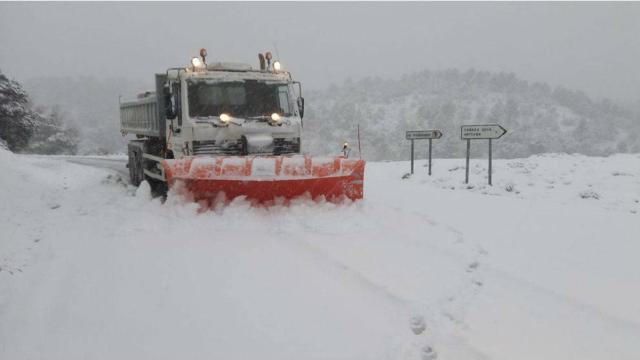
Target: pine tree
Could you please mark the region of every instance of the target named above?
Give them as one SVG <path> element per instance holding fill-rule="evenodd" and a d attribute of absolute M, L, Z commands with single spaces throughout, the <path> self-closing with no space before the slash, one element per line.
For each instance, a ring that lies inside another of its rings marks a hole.
<path fill-rule="evenodd" d="M 0 139 L 4 140 L 11 151 L 20 151 L 26 148 L 35 128 L 35 120 L 36 114 L 31 110 L 28 96 L 19 83 L 7 78 L 1 71 L 0 74 Z"/>
<path fill-rule="evenodd" d="M 78 130 L 72 127 L 64 126 L 63 115 L 58 107 L 54 107 L 47 115 L 43 109 L 37 113 L 36 126 L 28 148 L 29 152 L 41 154 L 65 154 L 70 155 L 77 153 L 79 134 Z"/>

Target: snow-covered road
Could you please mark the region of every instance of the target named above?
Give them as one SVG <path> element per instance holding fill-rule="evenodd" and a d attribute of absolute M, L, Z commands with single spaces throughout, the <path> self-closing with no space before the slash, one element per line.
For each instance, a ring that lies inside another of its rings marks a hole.
<path fill-rule="evenodd" d="M 123 180 L 128 181 L 129 174 L 127 166 L 127 158 L 124 156 L 112 156 L 108 157 L 88 156 L 77 156 L 73 157 L 71 156 L 66 158 L 67 161 L 72 163 L 94 167 L 99 168 L 111 170 L 120 176 Z"/>
<path fill-rule="evenodd" d="M 461 160 L 436 160 L 432 179 L 421 166 L 413 178 L 401 180 L 409 165 L 405 162 L 367 164 L 365 201 L 338 205 L 300 200 L 288 207 L 256 208 L 241 200 L 205 213 L 171 194 L 165 204 L 151 197 L 146 186 L 136 190 L 126 183 L 123 158 L 89 159 L 18 156 L 0 152 L 2 199 L 0 217 L 0 359 L 139 358 L 326 359 L 640 359 L 640 263 L 635 259 L 640 252 L 640 155 L 619 155 L 607 158 L 549 155 L 519 160 L 497 160 L 494 188 L 483 185 L 484 162 L 473 162 L 471 186 L 462 184 L 464 171 Z"/>

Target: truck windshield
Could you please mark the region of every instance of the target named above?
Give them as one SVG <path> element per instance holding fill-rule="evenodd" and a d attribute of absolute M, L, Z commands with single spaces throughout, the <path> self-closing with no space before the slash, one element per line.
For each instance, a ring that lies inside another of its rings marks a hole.
<path fill-rule="evenodd" d="M 214 83 L 203 81 L 191 81 L 188 85 L 188 94 L 189 114 L 192 118 L 218 116 L 223 113 L 236 117 L 242 117 L 246 118 L 268 116 L 275 113 L 285 116 L 292 115 L 287 84 L 269 84 L 262 82 L 248 80 L 243 82 L 221 83 Z"/>

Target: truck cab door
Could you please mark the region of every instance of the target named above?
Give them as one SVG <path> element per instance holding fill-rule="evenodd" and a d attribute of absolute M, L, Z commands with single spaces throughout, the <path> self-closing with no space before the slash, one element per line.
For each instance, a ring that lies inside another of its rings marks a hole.
<path fill-rule="evenodd" d="M 188 151 L 185 151 L 182 130 L 183 124 L 182 107 L 181 105 L 182 101 L 180 85 L 179 83 L 172 83 L 170 86 L 170 91 L 166 96 L 166 110 L 167 118 L 169 121 L 167 142 L 174 154 L 174 156 L 178 158 L 184 155 L 188 155 Z"/>

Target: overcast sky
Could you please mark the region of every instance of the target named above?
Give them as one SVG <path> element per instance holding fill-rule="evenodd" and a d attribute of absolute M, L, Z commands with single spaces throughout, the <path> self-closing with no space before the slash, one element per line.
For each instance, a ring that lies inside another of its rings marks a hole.
<path fill-rule="evenodd" d="M 394 77 L 414 70 L 450 68 L 509 71 L 531 81 L 542 81 L 584 90 L 592 96 L 628 100 L 640 98 L 640 3 L 298 3 L 34 3 L 28 4 L 0 3 L 0 70 L 19 81 L 50 75 L 93 75 L 99 77 L 124 76 L 149 83 L 154 72 L 161 72 L 172 66 L 185 66 L 202 46 L 208 49 L 210 61 L 223 60 L 257 63 L 257 52 L 278 48 L 281 61 L 308 88 L 322 88 L 350 77 L 355 80 L 367 76 Z"/>

